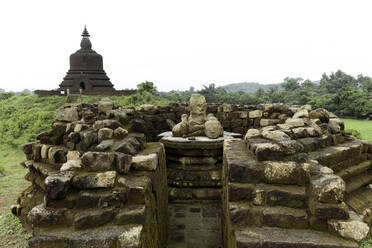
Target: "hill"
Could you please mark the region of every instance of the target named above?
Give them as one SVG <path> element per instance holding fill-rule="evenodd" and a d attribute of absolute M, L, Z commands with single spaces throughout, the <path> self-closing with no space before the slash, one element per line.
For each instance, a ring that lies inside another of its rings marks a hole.
<path fill-rule="evenodd" d="M 236 83 L 228 84 L 220 87 L 228 91 L 232 92 L 236 92 L 241 91 L 249 93 L 254 93 L 260 88 L 261 88 L 266 91 L 267 91 L 272 87 L 278 87 L 278 91 L 282 89 L 280 85 L 281 84 L 265 84 L 250 82 L 245 82 L 241 83 Z"/>

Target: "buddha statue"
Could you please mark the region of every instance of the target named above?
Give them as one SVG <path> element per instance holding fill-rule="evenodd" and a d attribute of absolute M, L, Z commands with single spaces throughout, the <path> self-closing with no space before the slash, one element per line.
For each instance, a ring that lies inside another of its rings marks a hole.
<path fill-rule="evenodd" d="M 213 139 L 217 138 L 223 135 L 223 129 L 221 124 L 213 114 L 206 115 L 207 104 L 204 96 L 200 94 L 193 94 L 189 101 L 189 105 L 190 115 L 183 114 L 181 117 L 181 122 L 176 125 L 172 128 L 172 133 L 174 137 L 185 137 L 206 136 Z"/>

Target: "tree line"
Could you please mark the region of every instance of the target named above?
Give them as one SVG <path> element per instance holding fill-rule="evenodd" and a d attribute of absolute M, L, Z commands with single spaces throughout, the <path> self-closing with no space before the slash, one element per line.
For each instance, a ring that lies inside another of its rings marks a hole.
<path fill-rule="evenodd" d="M 186 91 L 156 92 L 156 95 L 174 102 L 187 102 L 192 93 L 199 93 L 205 96 L 207 102 L 212 103 L 247 104 L 259 104 L 268 103 L 292 105 L 301 105 L 310 104 L 314 108 L 324 108 L 329 110 L 342 117 L 367 118 L 372 118 L 372 78 L 367 76 L 359 75 L 356 78 L 340 70 L 328 75 L 324 73 L 319 81 L 305 80 L 299 77 L 296 78 L 290 77 L 285 78 L 282 83 L 277 86 L 273 86 L 266 90 L 260 88 L 254 93 L 249 93 L 241 91 L 235 92 L 228 91 L 221 87 L 216 87 L 213 83 L 196 92 L 193 87 Z"/>

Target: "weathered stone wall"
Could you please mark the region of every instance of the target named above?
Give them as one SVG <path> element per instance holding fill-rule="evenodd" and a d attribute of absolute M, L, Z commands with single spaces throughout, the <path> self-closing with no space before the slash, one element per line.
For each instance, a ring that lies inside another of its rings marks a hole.
<path fill-rule="evenodd" d="M 371 149 L 372 143 L 357 140 L 345 133 L 343 124 L 337 117 L 323 109 L 312 110 L 308 105 L 300 108 L 288 108 L 293 112 L 282 119 L 260 119 L 260 125 L 247 131 L 244 140 L 238 139 L 226 140 L 224 144 L 223 193 L 223 224 L 225 247 L 279 247 L 284 243 L 289 246 L 318 247 L 358 247 L 357 241 L 362 240 L 369 232 L 369 219 L 363 212 L 368 204 L 356 204 L 361 198 L 360 190 L 366 193 L 363 187 L 371 182 L 370 171 L 372 156 Z M 266 105 L 262 115 L 271 108 Z M 274 117 L 276 110 L 268 116 Z M 359 198 L 354 197 L 357 191 Z"/>
<path fill-rule="evenodd" d="M 73 248 L 78 247 L 108 247 L 112 248 L 131 247 L 165 247 L 167 239 L 168 215 L 168 198 L 164 147 L 159 143 L 146 143 L 143 134 L 128 132 L 120 122 L 109 118 L 107 114 L 114 107 L 108 99 L 97 105 L 83 104 L 68 105 L 59 112 L 51 130 L 38 135 L 38 141 L 26 144 L 22 147 L 27 159 L 23 164 L 29 171 L 25 178 L 33 184 L 22 193 L 12 210 L 28 228 L 32 229 L 34 236 L 29 242 L 30 248 L 59 247 Z"/>
<path fill-rule="evenodd" d="M 213 113 L 221 123 L 225 131 L 233 132 L 243 134 L 245 134 L 249 128 L 257 128 L 271 125 L 279 123 L 284 123 L 285 119 L 292 116 L 299 107 L 292 107 L 277 105 L 241 105 L 219 104 L 208 104 L 207 113 Z M 170 120 L 175 123 L 180 122 L 182 114 L 188 114 L 188 110 L 187 105 L 174 103 L 167 106 L 157 106 L 145 105 L 135 108 L 118 109 L 113 115 L 116 115 L 119 120 L 129 128 L 135 132 L 141 132 L 145 134 L 147 140 L 152 141 L 157 141 L 158 139 L 157 135 L 163 132 L 171 130 L 166 120 Z"/>
<path fill-rule="evenodd" d="M 323 109 L 312 110 L 310 106 L 247 105 L 209 104 L 206 112 L 214 114 L 223 125 L 224 130 L 243 134 L 245 139 L 229 139 L 224 142 L 223 154 L 222 183 L 212 181 L 216 184 L 206 186 L 222 186 L 223 238 L 225 247 L 357 247 L 357 242 L 367 235 L 371 219 L 372 194 L 368 186 L 372 181 L 372 143 L 357 140 L 345 132 L 343 124 L 336 116 Z M 171 125 L 180 121 L 181 114 L 188 113 L 187 105 L 173 104 L 158 107 L 150 105 L 127 108 L 116 106 L 108 99 L 103 99 L 97 104 L 68 104 L 58 113 L 50 131 L 39 134 L 36 142 L 25 144 L 23 150 L 27 159 L 23 164 L 30 172 L 24 177 L 33 184 L 23 192 L 12 210 L 35 235 L 29 242 L 31 248 L 58 247 L 70 248 L 81 247 L 107 247 L 111 248 L 132 247 L 166 247 L 168 232 L 168 188 L 165 150 L 163 145 L 157 142 L 159 133 L 170 130 Z M 199 182 L 211 183 L 198 176 L 193 179 L 192 174 L 182 171 L 181 177 L 171 173 L 173 191 L 181 192 L 182 186 L 193 186 L 186 194 L 204 200 L 212 200 L 204 191 L 199 198 Z M 196 156 L 186 149 L 176 149 L 169 147 L 169 162 L 174 154 L 183 159 Z M 203 204 L 198 208 L 185 208 L 191 211 L 204 211 L 187 214 L 208 219 L 211 215 Z M 221 151 L 214 151 L 212 158 L 220 167 Z M 219 199 L 213 192 L 213 200 Z"/>

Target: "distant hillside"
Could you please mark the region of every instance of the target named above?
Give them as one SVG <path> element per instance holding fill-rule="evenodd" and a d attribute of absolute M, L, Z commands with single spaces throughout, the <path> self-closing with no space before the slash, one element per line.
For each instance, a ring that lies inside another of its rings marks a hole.
<path fill-rule="evenodd" d="M 264 89 L 263 90 L 267 91 L 271 88 L 269 87 L 278 87 L 278 90 L 281 90 L 281 88 L 280 84 L 269 84 L 251 83 L 246 82 L 242 83 L 234 83 L 222 86 L 221 87 L 228 91 L 235 92 L 241 91 L 250 93 L 254 93 L 260 88 Z"/>

